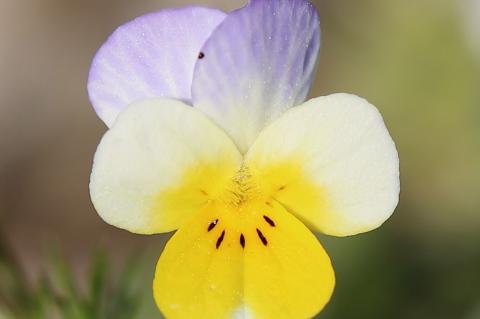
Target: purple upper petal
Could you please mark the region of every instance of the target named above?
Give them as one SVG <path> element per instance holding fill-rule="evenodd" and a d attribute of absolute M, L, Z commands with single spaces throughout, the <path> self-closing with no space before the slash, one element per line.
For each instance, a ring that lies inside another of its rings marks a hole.
<path fill-rule="evenodd" d="M 247 6 L 231 13 L 212 34 L 201 50 L 205 56 L 196 63 L 192 89 L 193 104 L 206 113 L 232 137 L 240 149 L 245 152 L 263 127 L 290 107 L 300 104 L 306 99 L 314 76 L 320 44 L 320 30 L 318 12 L 308 0 L 252 0 Z"/>
<path fill-rule="evenodd" d="M 225 17 L 224 13 L 217 10 L 199 7 L 186 7 L 184 8 L 165 10 L 142 16 L 119 27 L 106 41 L 95 56 L 91 68 L 88 81 L 88 92 L 92 103 L 98 115 L 108 126 L 112 125 L 119 112 L 129 104 L 137 100 L 152 97 L 167 97 L 179 99 L 187 102 L 191 102 L 191 88 L 194 66 L 202 46 L 213 30 Z"/>

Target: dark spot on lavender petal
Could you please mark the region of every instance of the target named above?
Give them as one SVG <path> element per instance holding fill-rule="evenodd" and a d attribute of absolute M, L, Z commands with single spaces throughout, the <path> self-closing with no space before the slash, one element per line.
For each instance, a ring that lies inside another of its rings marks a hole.
<path fill-rule="evenodd" d="M 205 56 L 204 52 L 200 52 L 198 56 L 198 59 L 203 59 Z"/>

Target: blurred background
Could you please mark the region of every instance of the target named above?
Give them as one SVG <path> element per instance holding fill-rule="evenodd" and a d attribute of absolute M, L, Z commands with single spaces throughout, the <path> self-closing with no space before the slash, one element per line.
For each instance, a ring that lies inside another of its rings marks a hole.
<path fill-rule="evenodd" d="M 400 153 L 402 191 L 400 203 L 393 217 L 380 230 L 350 238 L 320 237 L 335 265 L 338 283 L 332 301 L 318 318 L 347 319 L 365 318 L 372 319 L 479 319 L 480 312 L 480 0 L 316 0 L 322 23 L 323 38 L 320 65 L 312 96 L 341 92 L 351 92 L 365 97 L 380 109 Z M 218 7 L 228 11 L 243 5 L 244 1 L 192 0 L 0 0 L 0 319 L 48 318 L 93 319 L 161 318 L 153 303 L 150 287 L 155 263 L 169 235 L 137 236 L 109 226 L 101 221 L 90 203 L 88 185 L 93 153 L 106 128 L 96 116 L 87 99 L 86 79 L 92 57 L 109 34 L 119 25 L 139 15 L 167 7 L 197 4 Z"/>

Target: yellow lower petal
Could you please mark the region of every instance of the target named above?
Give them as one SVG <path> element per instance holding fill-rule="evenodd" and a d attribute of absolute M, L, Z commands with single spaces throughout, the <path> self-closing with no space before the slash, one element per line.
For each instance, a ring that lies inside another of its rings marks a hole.
<path fill-rule="evenodd" d="M 298 220 L 289 213 L 278 203 L 268 199 L 256 198 L 237 204 L 215 200 L 199 212 L 174 235 L 167 245 L 158 263 L 154 283 L 154 293 L 157 304 L 167 318 L 310 318 L 320 311 L 329 300 L 335 284 L 334 273 L 328 256 L 314 235 Z"/>

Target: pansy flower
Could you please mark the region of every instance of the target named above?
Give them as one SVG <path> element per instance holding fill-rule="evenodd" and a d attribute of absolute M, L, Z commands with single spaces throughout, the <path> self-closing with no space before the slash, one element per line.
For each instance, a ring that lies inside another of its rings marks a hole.
<path fill-rule="evenodd" d="M 399 191 L 399 162 L 396 148 L 377 109 L 362 98 L 349 94 L 335 94 L 306 101 L 315 72 L 320 44 L 319 16 L 313 5 L 305 0 L 251 0 L 245 7 L 227 14 L 214 9 L 191 7 L 167 10 L 142 16 L 118 28 L 100 49 L 94 59 L 89 76 L 88 91 L 95 110 L 109 128 L 97 149 L 90 182 L 91 198 L 98 213 L 107 223 L 137 234 L 154 234 L 175 231 L 158 260 L 153 287 L 156 304 L 167 318 L 308 318 L 321 311 L 331 297 L 336 282 L 330 259 L 313 232 L 337 236 L 348 236 L 372 230 L 387 220 L 397 206 Z"/>

